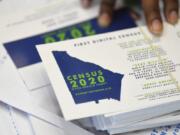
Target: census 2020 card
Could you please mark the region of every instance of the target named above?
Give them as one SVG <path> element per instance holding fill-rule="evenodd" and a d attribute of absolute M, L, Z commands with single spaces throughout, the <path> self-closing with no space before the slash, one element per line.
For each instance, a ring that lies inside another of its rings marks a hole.
<path fill-rule="evenodd" d="M 179 48 L 176 42 L 178 40 L 173 35 L 171 26 L 167 26 L 164 35 L 160 38 L 155 37 L 149 33 L 146 27 L 139 28 L 135 28 L 119 31 L 73 40 L 56 43 L 37 46 L 39 53 L 52 84 L 56 95 L 61 107 L 64 116 L 66 120 L 76 119 L 86 117 L 111 113 L 124 113 L 136 111 L 143 111 L 143 109 L 168 103 L 177 102 L 179 101 L 179 63 L 179 54 L 176 50 Z M 176 110 L 170 110 L 166 109 L 166 113 Z"/>

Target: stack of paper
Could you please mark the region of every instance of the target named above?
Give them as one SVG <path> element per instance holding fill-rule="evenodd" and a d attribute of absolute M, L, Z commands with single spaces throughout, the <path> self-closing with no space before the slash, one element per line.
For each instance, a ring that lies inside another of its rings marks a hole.
<path fill-rule="evenodd" d="M 88 117 L 92 117 L 93 123 L 97 130 L 108 130 L 109 134 L 114 134 L 166 125 L 172 124 L 176 124 L 180 122 L 180 113 L 177 111 L 180 110 L 180 89 L 179 85 L 180 77 L 180 57 L 179 53 L 180 47 L 178 44 L 179 38 L 180 23 L 175 27 L 165 24 L 165 29 L 161 37 L 156 37 L 149 33 L 146 27 L 140 27 L 89 37 L 82 38 L 74 40 L 60 42 L 56 43 L 36 46 L 40 55 L 54 89 L 56 95 L 62 110 L 64 118 L 67 120 L 73 120 Z"/>
<path fill-rule="evenodd" d="M 135 23 L 129 15 L 127 10 L 118 11 L 116 18 L 111 27 L 106 28 L 102 28 L 98 26 L 96 18 L 99 10 L 98 5 L 94 5 L 91 9 L 87 10 L 81 8 L 79 0 L 66 1 L 64 0 L 58 1 L 52 0 L 52 2 L 44 0 L 42 5 L 38 7 L 37 2 L 33 10 L 29 10 L 26 6 L 20 10 L 19 8 L 12 10 L 17 13 L 10 13 L 12 12 L 11 8 L 6 8 L 5 5 L 10 4 L 14 7 L 18 7 L 20 3 L 14 3 L 11 1 L 1 1 L 2 12 L 1 19 L 1 32 L 0 39 L 1 43 L 0 52 L 1 75 L 0 79 L 1 83 L 0 88 L 1 89 L 0 100 L 2 104 L 1 106 L 3 114 L 0 121 L 6 121 L 3 126 L 1 126 L 0 134 L 12 135 L 13 134 L 25 134 L 29 135 L 34 134 L 41 135 L 50 134 L 54 135 L 59 134 L 85 134 L 92 134 L 85 130 L 69 122 L 64 121 L 60 116 L 62 115 L 52 88 L 51 84 L 41 63 L 41 60 L 35 47 L 36 44 L 40 44 L 70 39 L 71 38 L 75 38 L 83 36 L 88 36 L 101 33 L 108 32 L 125 28 L 134 27 Z M 82 124 L 78 124 L 84 127 L 91 125 L 88 118 L 85 120 L 80 120 Z M 64 127 L 67 123 L 70 124 L 64 130 Z M 5 12 L 9 14 L 3 15 Z M 31 6 L 28 3 L 27 6 Z"/>
<path fill-rule="evenodd" d="M 180 133 L 180 124 L 176 124 L 178 125 L 166 126 L 158 128 L 148 129 L 147 129 L 143 131 L 138 131 L 131 133 L 119 134 L 122 135 L 179 135 Z"/>
<path fill-rule="evenodd" d="M 179 122 L 179 111 L 175 112 L 151 119 L 145 121 L 144 118 L 150 118 L 151 114 L 157 112 L 158 114 L 153 116 L 160 115 L 159 109 L 152 107 L 151 112 L 147 109 L 143 108 L 144 112 L 140 114 L 139 111 L 130 113 L 128 115 L 124 115 L 123 111 L 114 112 L 109 105 L 104 109 L 111 113 L 103 113 L 100 115 L 89 118 L 79 119 L 73 123 L 72 122 L 68 122 L 61 118 L 62 114 L 57 101 L 54 93 L 52 87 L 37 51 L 35 47 L 36 44 L 41 44 L 93 35 L 122 29 L 126 28 L 135 27 L 136 25 L 128 13 L 128 10 L 120 10 L 116 15 L 111 27 L 106 28 L 102 28 L 98 26 L 96 19 L 99 10 L 98 5 L 93 5 L 91 9 L 86 10 L 81 8 L 79 0 L 71 0 L 67 1 L 63 0 L 39 0 L 38 2 L 30 0 L 23 1 L 12 1 L 12 0 L 0 1 L 1 34 L 0 39 L 2 45 L 0 47 L 0 71 L 1 75 L 0 80 L 0 87 L 1 91 L 0 96 L 0 134 L 5 135 L 15 135 L 19 134 L 34 135 L 72 135 L 76 134 L 83 135 L 100 134 L 104 135 L 104 132 L 98 132 L 97 130 L 107 130 L 111 134 L 137 130 L 146 128 L 155 127 L 161 125 L 175 124 Z M 88 115 L 93 114 L 95 110 L 90 108 L 83 103 L 93 102 L 90 106 L 102 104 L 102 101 L 108 99 L 108 101 L 115 100 L 115 102 L 122 101 L 122 97 L 123 91 L 114 91 L 109 95 L 107 88 L 107 93 L 95 95 L 102 90 L 96 91 L 91 98 L 80 98 L 74 101 L 75 97 L 72 103 L 76 102 L 77 106 L 86 106 L 84 110 L 88 110 Z M 140 134 L 145 135 L 154 134 L 169 133 L 178 134 L 179 125 L 171 127 L 166 127 L 162 129 L 155 129 L 134 133 L 129 133 L 128 135 Z M 114 42 L 115 38 L 104 38 L 99 41 L 94 41 L 94 44 L 103 42 L 103 44 L 109 40 Z M 176 103 L 176 102 L 169 107 L 164 108 L 161 112 L 172 112 Z M 123 80 L 125 76 L 124 72 L 121 72 L 120 80 Z M 97 74 L 93 72 L 91 73 L 86 73 L 86 76 Z M 88 42 L 79 43 L 78 47 L 88 43 Z M 98 80 L 103 83 L 103 77 L 99 77 Z M 82 117 L 80 109 L 79 111 L 78 118 Z M 92 84 L 95 83 L 93 77 L 90 80 Z M 140 44 L 144 43 L 143 41 L 139 41 L 135 44 Z M 82 128 L 85 128 L 92 131 L 92 133 L 85 130 Z M 81 85 L 85 85 L 84 81 L 81 80 Z M 140 118 L 138 118 L 144 114 L 148 114 Z M 99 71 L 96 73 L 100 74 L 103 72 Z M 85 39 L 84 41 L 89 41 L 89 39 Z M 122 95 L 120 96 L 116 93 L 117 92 Z M 166 106 L 166 103 L 160 107 Z M 20 4 L 22 8 L 18 8 Z M 133 44 L 133 40 L 129 45 Z M 76 94 L 75 92 L 71 94 Z"/>
<path fill-rule="evenodd" d="M 66 135 L 70 135 L 79 134 L 83 132 L 83 134 L 91 135 L 93 134 L 89 132 L 74 124 L 70 122 L 65 121 L 64 119 L 57 115 L 49 112 L 36 105 L 32 98 L 29 96 L 29 92 L 26 89 L 26 87 L 24 83 L 19 76 L 18 71 L 17 73 L 16 69 L 7 53 L 4 49 L 3 46 L 0 46 L 0 71 L 1 75 L 0 80 L 1 84 L 0 87 L 1 91 L 0 98 L 0 120 L 1 124 L 0 129 L 0 134 L 5 135 L 14 135 L 21 134 L 32 135 L 36 134 L 38 135 L 48 133 L 46 134 L 52 133 L 55 135 L 62 134 Z M 73 130 L 69 130 L 69 128 L 71 129 Z"/>

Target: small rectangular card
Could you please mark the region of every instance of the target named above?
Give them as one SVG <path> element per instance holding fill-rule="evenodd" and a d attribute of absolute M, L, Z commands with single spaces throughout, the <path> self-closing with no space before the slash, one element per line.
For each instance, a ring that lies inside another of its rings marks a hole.
<path fill-rule="evenodd" d="M 179 55 L 175 50 L 179 48 L 176 42 L 178 39 L 174 35 L 173 27 L 166 24 L 167 29 L 165 29 L 162 37 L 158 38 L 149 33 L 146 27 L 136 28 L 88 37 L 56 43 L 37 46 L 38 51 L 46 69 L 61 107 L 64 116 L 66 120 L 69 120 L 81 118 L 98 115 L 116 113 L 120 114 L 137 111 L 142 112 L 146 107 L 146 109 L 164 104 L 170 105 L 175 102 L 179 103 L 179 99 L 180 95 L 179 90 L 179 78 L 178 74 L 180 74 L 179 66 L 180 60 L 178 59 Z M 166 109 L 160 109 L 157 113 L 162 114 L 174 111 L 180 108 L 176 107 L 170 110 Z"/>

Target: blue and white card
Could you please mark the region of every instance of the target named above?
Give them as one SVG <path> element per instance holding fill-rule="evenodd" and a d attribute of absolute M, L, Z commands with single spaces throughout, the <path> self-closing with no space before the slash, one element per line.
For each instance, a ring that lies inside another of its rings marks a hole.
<path fill-rule="evenodd" d="M 171 106 L 179 103 L 179 78 L 178 74 L 180 73 L 179 66 L 179 54 L 175 51 L 178 46 L 176 42 L 178 39 L 174 36 L 173 27 L 166 24 L 167 29 L 164 30 L 163 36 L 159 38 L 155 37 L 149 33 L 146 27 L 139 28 L 135 28 L 88 37 L 56 43 L 37 46 L 40 55 L 52 84 L 64 116 L 66 120 L 69 120 L 104 114 L 108 116 L 120 114 L 128 114 L 136 113 L 143 114 L 143 110 L 147 109 L 151 110 L 161 106 L 170 105 L 171 109 L 170 110 L 165 108 L 148 115 L 148 119 L 157 116 L 172 112 L 180 109 L 176 106 Z M 140 115 L 136 120 L 143 120 Z M 173 46 L 169 46 L 169 44 L 173 44 Z"/>

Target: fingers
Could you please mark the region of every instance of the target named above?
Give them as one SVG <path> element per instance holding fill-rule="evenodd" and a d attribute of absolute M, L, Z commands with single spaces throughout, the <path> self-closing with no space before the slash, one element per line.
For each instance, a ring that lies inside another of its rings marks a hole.
<path fill-rule="evenodd" d="M 91 6 L 92 0 L 81 0 L 82 6 L 85 8 L 87 8 Z"/>
<path fill-rule="evenodd" d="M 164 13 L 167 21 L 172 24 L 176 24 L 178 20 L 179 16 L 178 13 L 178 4 L 179 6 L 178 0 L 164 0 Z"/>
<path fill-rule="evenodd" d="M 142 0 L 142 4 L 145 15 L 146 21 L 148 27 L 151 32 L 158 35 L 162 32 L 163 28 L 162 20 L 161 17 L 159 7 L 159 0 Z"/>
<path fill-rule="evenodd" d="M 100 26 L 105 27 L 106 27 L 111 24 L 113 16 L 113 12 L 115 4 L 115 0 L 102 0 L 101 5 L 100 11 L 100 15 L 98 19 L 98 22 Z"/>

